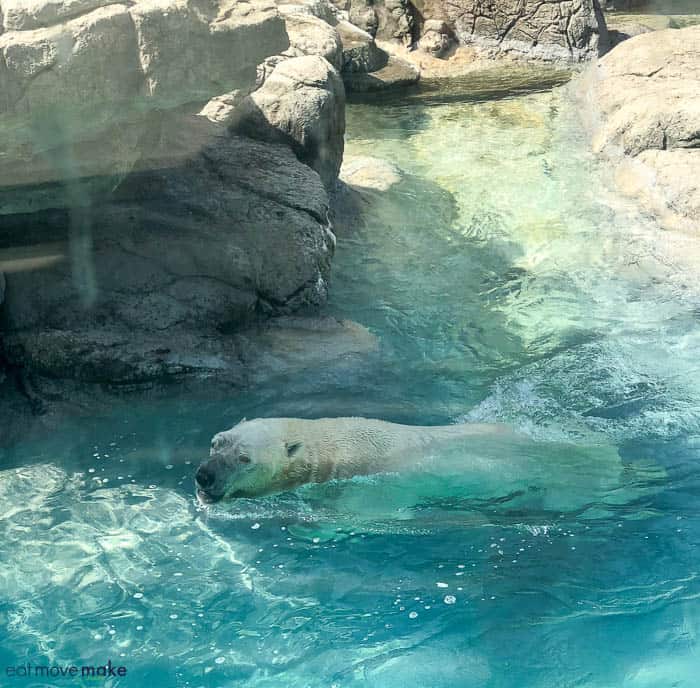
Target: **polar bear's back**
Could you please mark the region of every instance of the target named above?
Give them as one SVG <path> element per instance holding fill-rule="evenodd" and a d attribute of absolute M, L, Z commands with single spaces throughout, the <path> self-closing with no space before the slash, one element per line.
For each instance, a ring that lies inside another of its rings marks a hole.
<path fill-rule="evenodd" d="M 357 417 L 340 417 L 310 420 L 291 418 L 276 419 L 284 425 L 283 435 L 291 442 L 303 442 L 308 460 L 317 466 L 327 466 L 332 478 L 343 478 L 355 475 L 397 470 L 417 460 L 433 445 L 486 432 L 497 432 L 497 426 L 456 425 L 442 426 L 414 426 L 392 423 L 376 419 Z"/>

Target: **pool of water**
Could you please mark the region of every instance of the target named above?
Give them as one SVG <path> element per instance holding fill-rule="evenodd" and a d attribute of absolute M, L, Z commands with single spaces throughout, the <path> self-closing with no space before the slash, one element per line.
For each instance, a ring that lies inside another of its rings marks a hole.
<path fill-rule="evenodd" d="M 22 676 L 22 666 L 123 665 L 128 675 L 98 680 L 108 686 L 190 687 L 271 686 L 320 687 L 695 688 L 700 669 L 700 513 L 700 301 L 693 240 L 661 233 L 614 194 L 607 168 L 592 158 L 566 85 L 529 89 L 496 73 L 415 92 L 410 98 L 349 106 L 347 153 L 389 159 L 403 170 L 402 181 L 387 192 L 369 194 L 365 215 L 339 233 L 329 312 L 364 323 L 379 338 L 380 356 L 335 375 L 306 371 L 223 402 L 183 398 L 116 409 L 112 415 L 68 424 L 51 436 L 0 451 L 0 686 L 94 685 L 97 681 Z M 214 433 L 246 417 L 285 415 L 312 417 L 353 414 L 417 424 L 499 420 L 527 436 L 527 443 L 487 443 L 479 450 L 496 469 L 475 477 L 469 448 L 459 457 L 465 469 L 456 479 L 391 475 L 303 489 L 294 493 L 202 511 L 193 500 L 192 476 Z"/>

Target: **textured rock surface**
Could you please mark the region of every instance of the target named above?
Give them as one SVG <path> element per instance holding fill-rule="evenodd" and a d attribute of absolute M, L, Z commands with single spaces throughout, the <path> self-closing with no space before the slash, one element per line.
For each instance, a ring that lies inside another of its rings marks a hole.
<path fill-rule="evenodd" d="M 593 141 L 595 150 L 609 156 L 617 166 L 617 177 L 623 191 L 635 197 L 667 227 L 696 231 L 700 229 L 700 42 L 700 26 L 678 30 L 668 30 L 638 35 L 622 43 L 602 59 L 582 78 L 581 89 L 585 95 L 595 131 Z"/>
<path fill-rule="evenodd" d="M 129 332 L 89 331 L 76 333 L 51 330 L 37 332 L 33 342 L 27 334 L 10 334 L 8 350 L 12 361 L 18 361 L 22 368 L 11 368 L 8 383 L 0 391 L 0 447 L 61 425 L 67 415 L 112 412 L 115 405 L 129 403 L 134 391 L 147 389 L 149 399 L 180 394 L 210 402 L 214 398 L 231 398 L 232 393 L 254 386 L 259 390 L 265 384 L 272 394 L 279 383 L 285 384 L 294 375 L 299 386 L 307 377 L 301 374 L 308 370 L 308 388 L 351 375 L 367 375 L 377 363 L 378 341 L 366 328 L 354 322 L 326 317 L 283 316 L 262 322 L 253 323 L 226 337 L 209 333 L 178 330 L 166 339 L 159 333 L 146 333 L 135 339 Z M 27 370 L 28 356 L 32 367 Z M 0 382 L 3 374 L 0 360 Z"/>
<path fill-rule="evenodd" d="M 349 19 L 352 23 L 376 38 L 384 40 L 393 40 L 407 46 L 413 41 L 414 21 L 414 8 L 409 0 L 335 0 L 336 6 L 347 13 Z"/>
<path fill-rule="evenodd" d="M 342 67 L 343 73 L 366 72 L 376 71 L 386 65 L 388 58 L 387 54 L 378 47 L 373 37 L 368 33 L 348 22 L 343 20 L 338 23 L 336 28 L 342 43 L 342 49 L 343 63 Z"/>
<path fill-rule="evenodd" d="M 327 224 L 327 196 L 317 175 L 297 160 L 288 148 L 230 136 L 198 121 L 198 132 L 182 123 L 172 129 L 205 139 L 200 151 L 182 156 L 180 166 L 148 169 L 129 177 L 111 202 L 94 207 L 82 219 L 92 247 L 83 255 L 76 255 L 70 241 L 78 215 L 75 211 L 55 211 L 7 218 L 2 233 L 10 240 L 22 224 L 32 223 L 32 243 L 64 242 L 63 259 L 40 269 L 9 274 L 5 315 L 5 332 L 43 328 L 83 330 L 107 325 L 115 331 L 164 331 L 179 327 L 201 331 L 221 329 L 244 321 L 254 312 L 287 313 L 305 304 L 320 304 L 325 298 L 334 239 Z M 168 156 L 178 143 L 165 137 Z"/>
<path fill-rule="evenodd" d="M 420 71 L 416 66 L 409 62 L 393 55 L 387 55 L 387 60 L 384 66 L 370 73 L 358 72 L 347 72 L 343 76 L 347 90 L 358 93 L 367 93 L 402 88 L 417 83 L 420 77 Z"/>
<path fill-rule="evenodd" d="M 401 172 L 395 165 L 383 159 L 366 156 L 348 156 L 344 161 L 339 178 L 343 183 L 357 190 L 373 190 L 385 192 L 401 181 Z"/>
<path fill-rule="evenodd" d="M 289 356 L 299 365 L 315 356 L 314 327 L 323 330 L 317 345 L 341 356 L 346 342 L 359 342 L 354 326 L 310 319 L 272 336 L 269 321 L 325 302 L 335 238 L 329 225 L 328 187 L 335 183 L 343 152 L 344 88 L 337 71 L 343 56 L 334 9 L 324 0 L 305 0 L 279 8 L 266 0 L 144 0 L 111 4 L 96 0 L 2 0 L 0 42 L 0 306 L 0 401 L 9 389 L 18 389 L 36 412 L 47 398 L 67 400 L 68 381 L 74 398 L 89 399 L 92 393 L 80 384 L 135 386 L 221 374 L 223 386 L 245 384 L 284 365 L 283 341 L 305 340 Z M 251 137 L 232 131 L 239 124 Z"/>
<path fill-rule="evenodd" d="M 99 7 L 114 4 L 114 0 L 4 0 L 2 7 L 3 25 L 6 30 L 29 30 L 49 26 L 88 12 Z"/>
<path fill-rule="evenodd" d="M 154 113 L 196 102 L 239 88 L 254 88 L 257 76 L 256 66 L 270 55 L 282 52 L 290 46 L 285 26 L 274 5 L 256 0 L 252 3 L 214 0 L 197 4 L 194 0 L 144 0 L 132 5 L 110 4 L 56 25 L 29 31 L 6 31 L 0 38 L 0 190 L 0 214 L 22 212 L 77 203 L 75 196 L 66 197 L 63 187 L 67 179 L 83 179 L 83 191 L 90 196 L 113 187 L 116 180 L 128 172 L 139 157 L 140 139 L 151 124 Z M 42 16 L 64 19 L 60 12 L 47 15 L 45 9 L 59 4 L 27 1 L 13 8 L 31 7 Z M 46 187 L 36 194 L 36 185 L 58 183 L 57 190 Z M 74 12 L 91 5 L 65 5 Z M 24 185 L 32 187 L 25 199 L 20 192 Z M 1 3 L 7 21 L 7 3 Z"/>
<path fill-rule="evenodd" d="M 325 184 L 331 188 L 335 182 L 342 160 L 345 125 L 345 94 L 342 80 L 336 71 L 323 57 L 310 55 L 281 61 L 274 69 L 260 88 L 244 99 L 231 121 L 231 125 L 238 131 L 252 137 L 268 141 L 288 143 L 302 161 L 318 172 Z"/>
<path fill-rule="evenodd" d="M 161 337 L 147 334 L 135 340 L 126 331 L 88 330 L 83 332 L 48 330 L 37 332 L 32 340 L 20 333 L 7 337 L 8 358 L 12 362 L 15 357 L 25 366 L 29 360 L 35 378 L 46 377 L 47 381 L 37 380 L 36 384 L 51 386 L 50 380 L 65 379 L 79 382 L 108 384 L 117 387 L 126 385 L 174 381 L 197 375 L 198 379 L 216 378 L 216 384 L 241 388 L 320 365 L 330 366 L 345 357 L 368 354 L 377 349 L 376 339 L 363 327 L 351 321 L 341 321 L 327 317 L 312 317 L 285 316 L 243 328 L 225 339 L 205 332 L 176 332 L 172 340 L 165 345 Z"/>
<path fill-rule="evenodd" d="M 600 48 L 607 48 L 607 34 L 603 17 L 597 0 L 483 0 L 439 0 L 438 6 L 431 0 L 426 0 L 426 18 L 444 19 L 452 26 L 459 41 L 463 43 L 475 42 L 507 52 L 525 53 L 529 56 L 545 59 L 581 59 L 597 55 Z"/>
<path fill-rule="evenodd" d="M 278 0 L 277 5 L 281 14 L 285 16 L 289 13 L 296 13 L 309 14 L 323 20 L 331 26 L 335 26 L 338 20 L 338 8 L 328 0 Z"/>
<path fill-rule="evenodd" d="M 349 9 L 350 20 L 379 39 L 396 41 L 406 45 L 426 39 L 424 46 L 431 54 L 444 53 L 453 34 L 461 44 L 477 44 L 492 51 L 514 53 L 547 60 L 578 60 L 598 55 L 599 49 L 606 50 L 608 40 L 604 19 L 597 0 L 410 0 L 375 0 L 338 0 L 337 4 L 343 9 Z M 436 26 L 428 22 L 444 22 L 448 31 L 436 31 Z"/>
<path fill-rule="evenodd" d="M 421 37 L 420 36 L 419 46 L 423 51 L 438 58 L 443 57 L 449 50 L 453 41 L 452 32 L 447 23 L 441 20 L 427 20 L 424 25 Z"/>
<path fill-rule="evenodd" d="M 306 12 L 283 12 L 287 32 L 294 55 L 318 55 L 323 57 L 334 67 L 340 71 L 342 64 L 342 45 L 337 31 L 325 20 Z"/>

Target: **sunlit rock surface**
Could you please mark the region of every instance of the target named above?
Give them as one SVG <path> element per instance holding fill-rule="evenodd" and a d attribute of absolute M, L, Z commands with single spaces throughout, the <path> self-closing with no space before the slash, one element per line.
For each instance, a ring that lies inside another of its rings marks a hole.
<path fill-rule="evenodd" d="M 318 172 L 327 187 L 332 188 L 336 181 L 342 160 L 345 125 L 345 94 L 341 78 L 328 61 L 319 55 L 309 55 L 283 61 L 277 65 L 261 87 L 243 101 L 232 123 L 234 129 L 253 138 L 289 144 L 299 159 Z"/>
<path fill-rule="evenodd" d="M 658 218 L 665 227 L 696 232 L 700 226 L 700 107 L 700 25 L 679 30 L 670 29 L 636 36 L 619 45 L 590 70 L 580 85 L 594 132 L 593 144 L 596 151 L 609 156 L 616 168 L 616 179 L 622 191 L 637 199 L 646 210 Z"/>
<path fill-rule="evenodd" d="M 348 12 L 350 21 L 379 39 L 392 41 L 407 45 L 426 39 L 426 48 L 433 54 L 442 54 L 447 50 L 450 36 L 454 35 L 461 44 L 478 44 L 493 54 L 511 53 L 528 57 L 554 61 L 587 59 L 608 48 L 608 40 L 604 18 L 597 0 L 499 0 L 488 2 L 477 0 L 382 0 L 375 2 L 364 0 L 336 0 L 337 5 Z M 444 22 L 445 30 L 436 32 L 437 25 L 430 22 Z"/>

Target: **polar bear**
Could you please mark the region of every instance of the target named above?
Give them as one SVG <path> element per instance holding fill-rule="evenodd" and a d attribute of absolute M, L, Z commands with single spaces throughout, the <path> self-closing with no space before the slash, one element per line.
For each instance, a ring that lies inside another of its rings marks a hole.
<path fill-rule="evenodd" d="M 362 417 L 340 417 L 311 420 L 291 418 L 262 418 L 249 421 L 245 419 L 229 430 L 213 437 L 209 459 L 200 465 L 195 476 L 198 500 L 204 504 L 240 497 L 256 497 L 290 490 L 308 483 L 321 483 L 336 479 L 416 468 L 442 448 L 457 441 L 508 435 L 506 426 L 494 424 L 464 424 L 441 426 L 410 426 Z"/>

